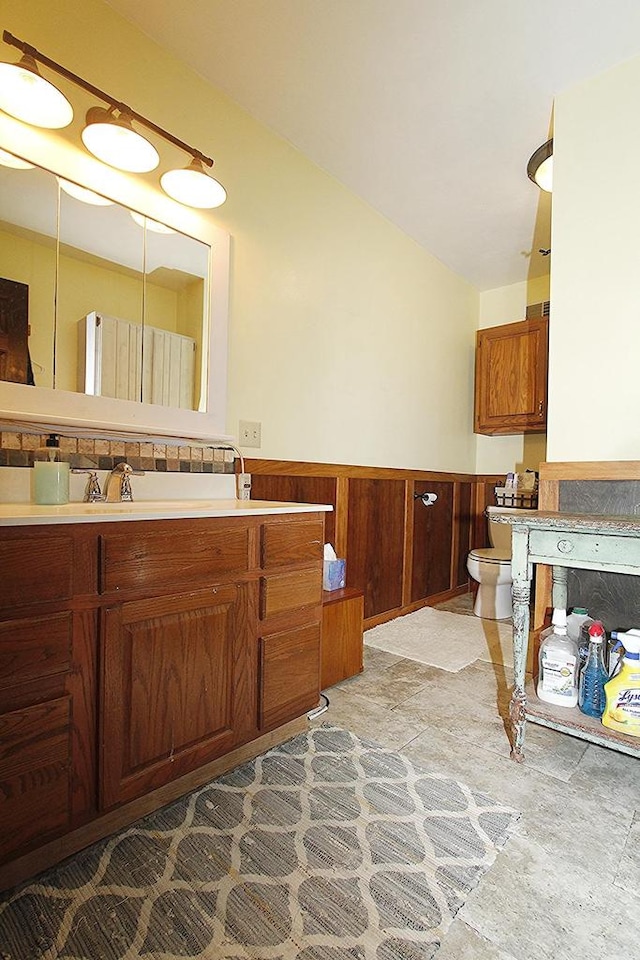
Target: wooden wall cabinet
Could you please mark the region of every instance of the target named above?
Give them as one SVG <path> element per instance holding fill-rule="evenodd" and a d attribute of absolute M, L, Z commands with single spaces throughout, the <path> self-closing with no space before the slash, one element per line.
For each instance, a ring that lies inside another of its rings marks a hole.
<path fill-rule="evenodd" d="M 546 431 L 547 413 L 548 317 L 538 317 L 510 324 L 478 330 L 476 337 L 474 429 L 476 433 L 490 435 L 542 432 Z"/>

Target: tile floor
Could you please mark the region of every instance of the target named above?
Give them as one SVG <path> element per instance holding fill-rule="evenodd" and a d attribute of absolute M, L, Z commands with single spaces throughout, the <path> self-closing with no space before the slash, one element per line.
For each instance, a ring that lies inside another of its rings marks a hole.
<path fill-rule="evenodd" d="M 528 723 L 525 764 L 511 762 L 505 724 L 512 672 L 508 666 L 479 660 L 454 674 L 365 646 L 365 672 L 326 691 L 331 705 L 315 722 L 331 721 L 400 751 L 416 762 L 448 774 L 516 808 L 522 813 L 514 835 L 455 919 L 437 960 L 633 960 L 640 957 L 640 761 Z M 458 614 L 469 615 L 469 599 L 456 600 Z"/>

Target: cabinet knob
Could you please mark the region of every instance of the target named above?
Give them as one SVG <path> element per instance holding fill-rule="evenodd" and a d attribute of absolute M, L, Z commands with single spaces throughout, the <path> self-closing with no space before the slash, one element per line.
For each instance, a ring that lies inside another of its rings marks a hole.
<path fill-rule="evenodd" d="M 573 549 L 574 545 L 572 541 L 564 539 L 560 539 L 557 544 L 557 548 L 560 553 L 569 554 Z"/>

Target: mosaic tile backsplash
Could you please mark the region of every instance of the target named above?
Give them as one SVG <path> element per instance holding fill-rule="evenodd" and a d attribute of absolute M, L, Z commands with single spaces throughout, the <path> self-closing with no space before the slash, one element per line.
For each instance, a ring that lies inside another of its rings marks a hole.
<path fill-rule="evenodd" d="M 114 441 L 101 439 L 71 438 L 57 435 L 61 459 L 70 463 L 71 467 L 94 468 L 98 470 L 110 470 L 119 463 L 125 461 L 135 470 L 163 472 L 202 473 L 234 473 L 234 451 L 225 448 L 198 445 L 180 446 L 151 442 Z M 32 467 L 35 459 L 44 459 L 48 435 L 2 432 L 0 436 L 0 466 L 19 467 Z"/>

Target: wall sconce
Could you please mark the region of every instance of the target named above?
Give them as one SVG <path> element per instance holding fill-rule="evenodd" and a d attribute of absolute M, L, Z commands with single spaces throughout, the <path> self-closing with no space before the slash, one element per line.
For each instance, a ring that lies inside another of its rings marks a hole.
<path fill-rule="evenodd" d="M 0 109 L 14 117 L 35 126 L 53 129 L 68 126 L 73 118 L 73 108 L 65 96 L 38 72 L 38 62 L 106 103 L 108 107 L 92 107 L 87 113 L 82 139 L 87 150 L 104 163 L 127 172 L 145 173 L 155 169 L 161 163 L 156 147 L 133 127 L 135 122 L 192 156 L 192 160 L 186 167 L 167 171 L 160 177 L 160 185 L 167 195 L 184 205 L 207 209 L 219 206 L 226 200 L 226 192 L 223 186 L 206 172 L 205 167 L 213 167 L 214 161 L 119 101 L 4 30 L 3 41 L 17 48 L 24 54 L 17 64 L 0 63 Z"/>
<path fill-rule="evenodd" d="M 527 175 L 539 188 L 547 192 L 552 192 L 553 166 L 553 139 L 550 139 L 534 152 L 529 160 L 527 167 Z"/>

